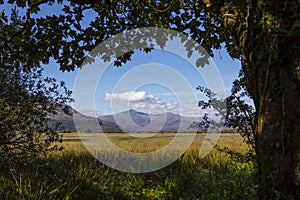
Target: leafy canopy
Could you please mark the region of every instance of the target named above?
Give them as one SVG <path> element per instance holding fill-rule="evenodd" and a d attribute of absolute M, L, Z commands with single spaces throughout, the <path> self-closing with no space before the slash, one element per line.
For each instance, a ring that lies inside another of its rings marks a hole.
<path fill-rule="evenodd" d="M 1 37 L 0 41 L 2 60 L 6 67 L 11 67 L 10 64 L 19 65 L 26 69 L 37 66 L 41 63 L 48 64 L 51 57 L 59 64 L 61 70 L 73 70 L 77 67 L 80 67 L 84 59 L 95 46 L 112 35 L 116 34 L 129 29 L 140 27 L 162 27 L 174 29 L 187 34 L 197 41 L 208 51 L 212 54 L 211 48 L 220 48 L 223 42 L 228 41 L 227 45 L 231 46 L 231 41 L 225 29 L 221 26 L 223 22 L 220 15 L 212 15 L 212 10 L 204 1 L 172 1 L 168 2 L 140 1 L 93 1 L 95 0 L 81 1 L 73 0 L 64 2 L 51 0 L 39 1 L 10 0 L 5 3 L 13 7 L 11 11 L 7 9 L 0 14 L 0 32 Z M 127 53 L 116 64 L 118 65 L 130 59 L 131 52 Z M 48 14 L 47 9 L 51 10 L 51 6 L 55 6 L 55 12 Z M 109 57 L 112 52 L 108 52 L 104 57 Z M 187 48 L 187 52 L 192 50 Z"/>

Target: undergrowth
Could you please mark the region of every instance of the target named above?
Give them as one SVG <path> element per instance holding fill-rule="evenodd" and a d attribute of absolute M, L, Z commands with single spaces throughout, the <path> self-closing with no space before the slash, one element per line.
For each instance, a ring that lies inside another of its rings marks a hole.
<path fill-rule="evenodd" d="M 187 152 L 176 161 L 170 165 L 160 170 L 148 173 L 136 174 L 121 172 L 110 168 L 102 164 L 92 156 L 87 153 L 72 151 L 61 153 L 53 154 L 47 157 L 40 157 L 32 160 L 19 167 L 11 168 L 2 164 L 3 169 L 0 173 L 0 199 L 28 199 L 32 200 L 59 199 L 65 200 L 78 199 L 82 200 L 99 199 L 205 199 L 254 199 L 256 189 L 255 176 L 255 164 L 250 160 L 244 160 L 238 159 L 225 152 L 215 150 L 203 159 L 198 158 L 198 152 L 193 150 Z"/>

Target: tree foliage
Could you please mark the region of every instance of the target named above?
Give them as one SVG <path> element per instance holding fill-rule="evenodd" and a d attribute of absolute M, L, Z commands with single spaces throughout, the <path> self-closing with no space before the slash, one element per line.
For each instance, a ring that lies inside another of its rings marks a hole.
<path fill-rule="evenodd" d="M 56 84 L 55 79 L 51 78 L 43 78 L 41 69 L 32 69 L 26 72 L 17 68 L 11 69 L 3 69 L 2 67 L 0 78 L 0 147 L 0 162 L 8 164 L 20 163 L 29 157 L 35 156 L 42 152 L 45 152 L 56 148 L 50 145 L 54 142 L 60 141 L 61 137 L 57 133 L 54 128 L 48 127 L 49 115 L 50 113 L 55 114 L 58 106 L 70 101 L 70 92 L 65 88 L 64 83 Z"/>
<path fill-rule="evenodd" d="M 227 97 L 223 99 L 218 98 L 216 93 L 205 87 L 199 86 L 196 88 L 202 93 L 204 93 L 208 100 L 201 100 L 197 103 L 201 108 L 205 110 L 209 108 L 212 108 L 217 111 L 213 114 L 221 115 L 225 119 L 220 122 L 216 122 L 213 118 L 216 116 L 212 116 L 207 113 L 205 113 L 201 122 L 197 124 L 200 128 L 206 128 L 206 129 L 210 126 L 224 128 L 231 128 L 237 130 L 245 139 L 246 143 L 250 145 L 254 150 L 256 149 L 257 133 L 257 125 L 255 122 L 255 109 L 252 104 L 254 103 L 245 88 L 244 77 L 240 73 L 240 77 L 233 82 L 233 86 L 231 90 L 231 94 Z M 227 105 L 222 107 L 218 105 Z"/>
<path fill-rule="evenodd" d="M 212 55 L 212 49 L 219 49 L 224 42 L 231 57 L 242 59 L 249 59 L 245 57 L 248 51 L 255 47 L 260 58 L 265 54 L 270 53 L 274 56 L 279 56 L 275 49 L 259 49 L 260 44 L 257 39 L 263 40 L 271 45 L 273 38 L 283 37 L 294 38 L 299 36 L 299 20 L 294 20 L 290 31 L 285 27 L 278 27 L 284 13 L 292 15 L 291 19 L 296 19 L 297 14 L 293 14 L 295 9 L 298 8 L 296 1 L 291 2 L 296 8 L 285 7 L 283 2 L 276 2 L 276 9 L 270 8 L 271 2 L 263 2 L 236 0 L 221 1 L 217 0 L 181 1 L 171 1 L 167 2 L 161 1 L 96 1 L 92 0 L 86 1 L 71 0 L 64 2 L 60 0 L 31 1 L 21 0 L 11 0 L 6 3 L 14 8 L 10 11 L 7 9 L 1 12 L 1 39 L 0 43 L 4 61 L 10 58 L 15 58 L 14 62 L 23 64 L 26 69 L 37 65 L 41 62 L 47 64 L 50 58 L 54 58 L 63 70 L 73 70 L 81 65 L 84 59 L 92 49 L 102 41 L 113 35 L 129 29 L 140 27 L 164 27 L 174 29 L 189 35 L 200 44 Z M 296 45 L 288 50 L 293 55 L 298 55 L 299 51 Z M 51 9 L 53 5 L 57 6 L 55 12 L 48 14 L 46 9 Z M 262 37 L 265 31 L 258 30 L 265 29 L 267 34 L 274 36 L 268 39 Z M 35 56 L 32 51 L 27 51 L 28 46 L 36 48 Z M 129 60 L 131 54 L 127 54 L 121 61 Z"/>

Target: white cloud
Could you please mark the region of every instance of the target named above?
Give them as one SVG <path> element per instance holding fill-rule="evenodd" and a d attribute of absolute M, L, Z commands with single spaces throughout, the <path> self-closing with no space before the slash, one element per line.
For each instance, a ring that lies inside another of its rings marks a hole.
<path fill-rule="evenodd" d="M 174 111 L 178 106 L 179 105 L 175 102 L 165 102 L 159 101 L 155 103 L 153 102 L 137 102 L 132 104 L 132 108 L 138 110 L 151 110 L 151 113 L 161 113 L 163 111 L 167 112 L 170 111 Z"/>
<path fill-rule="evenodd" d="M 137 110 L 149 113 L 149 112 L 153 113 L 171 112 L 175 110 L 178 106 L 178 103 L 174 101 L 166 102 L 164 101 L 152 94 L 148 94 L 144 91 L 137 92 L 135 91 L 127 91 L 129 92 L 115 93 L 106 93 L 104 99 L 106 101 L 110 101 L 120 105 L 128 105 L 129 103 L 129 107 Z"/>
<path fill-rule="evenodd" d="M 145 100 L 147 96 L 145 91 L 138 92 L 132 91 L 127 91 L 129 92 L 117 93 L 106 93 L 104 99 L 106 101 L 126 102 L 133 101 L 138 101 Z"/>
<path fill-rule="evenodd" d="M 184 102 L 187 104 L 196 105 L 197 107 L 198 103 L 198 100 L 194 99 L 189 99 Z"/>
<path fill-rule="evenodd" d="M 214 116 L 214 111 L 210 109 L 204 110 L 197 106 L 197 99 L 190 99 L 185 101 L 183 105 L 181 105 L 176 101 L 165 101 L 156 96 L 152 94 L 148 94 L 144 91 L 126 91 L 128 92 L 114 93 L 106 93 L 104 99 L 105 101 L 109 101 L 114 103 L 111 105 L 116 105 L 120 106 L 124 109 L 134 109 L 146 113 L 155 114 L 167 112 L 171 112 L 180 114 L 183 116 L 198 117 L 202 117 L 205 113 L 209 113 L 212 116 Z"/>

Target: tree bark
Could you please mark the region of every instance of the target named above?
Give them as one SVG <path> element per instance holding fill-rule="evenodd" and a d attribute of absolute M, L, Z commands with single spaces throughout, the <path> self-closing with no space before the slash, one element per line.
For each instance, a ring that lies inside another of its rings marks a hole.
<path fill-rule="evenodd" d="M 300 195 L 300 179 L 299 175 L 300 161 L 300 110 L 299 112 L 300 104 L 300 92 L 299 81 L 293 72 L 294 68 L 287 65 L 277 64 L 276 66 L 272 66 L 272 70 L 270 76 L 269 83 L 265 98 L 260 104 L 261 106 L 258 112 L 257 118 L 258 120 L 258 146 L 257 159 L 260 167 L 259 172 L 259 184 L 258 199 L 298 199 Z"/>
<path fill-rule="evenodd" d="M 283 1 L 276 1 L 267 0 L 263 1 L 251 1 L 249 8 L 247 31 L 247 36 L 242 45 L 242 60 L 243 70 L 245 77 L 247 89 L 254 101 L 256 112 L 257 131 L 256 150 L 258 166 L 259 183 L 258 194 L 258 199 L 299 199 L 300 195 L 300 78 L 299 71 L 300 61 L 299 52 L 300 38 L 293 31 L 294 24 L 299 21 L 300 6 L 297 0 Z"/>

